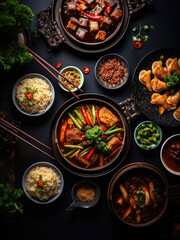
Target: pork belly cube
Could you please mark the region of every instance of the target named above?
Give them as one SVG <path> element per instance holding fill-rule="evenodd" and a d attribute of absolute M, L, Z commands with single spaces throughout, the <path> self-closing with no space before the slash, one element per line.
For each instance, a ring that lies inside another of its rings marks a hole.
<path fill-rule="evenodd" d="M 94 32 L 99 31 L 99 26 L 97 21 L 90 20 L 89 22 L 90 32 Z"/>
<path fill-rule="evenodd" d="M 79 129 L 75 128 L 71 129 L 68 129 L 66 132 L 65 139 L 66 137 L 66 144 L 74 144 L 78 143 L 82 141 L 82 133 Z"/>
<path fill-rule="evenodd" d="M 119 20 L 122 15 L 122 11 L 119 9 L 115 9 L 111 15 L 110 14 L 111 18 L 112 18 L 117 21 Z"/>
<path fill-rule="evenodd" d="M 95 1 L 93 0 L 84 0 L 86 1 L 88 5 L 90 5 Z"/>
<path fill-rule="evenodd" d="M 88 8 L 88 6 L 84 4 L 79 4 L 79 6 L 82 11 L 86 11 Z"/>
<path fill-rule="evenodd" d="M 82 40 L 84 40 L 86 36 L 87 32 L 88 31 L 79 27 L 76 32 L 76 36 Z"/>
<path fill-rule="evenodd" d="M 102 30 L 98 31 L 98 32 L 95 38 L 96 39 L 101 41 L 105 40 L 106 36 L 106 32 Z"/>
<path fill-rule="evenodd" d="M 96 15 L 100 15 L 103 10 L 99 4 L 97 4 L 91 11 L 92 14 Z"/>
<path fill-rule="evenodd" d="M 80 17 L 79 20 L 79 25 L 83 27 L 88 27 L 89 20 L 86 18 Z"/>
<path fill-rule="evenodd" d="M 97 2 L 101 7 L 103 10 L 106 6 L 106 5 L 104 0 L 96 0 L 96 4 Z"/>
<path fill-rule="evenodd" d="M 106 5 L 108 6 L 109 4 L 112 8 L 115 4 L 115 1 L 113 0 L 104 0 Z"/>
<path fill-rule="evenodd" d="M 110 18 L 106 17 L 104 17 L 104 19 L 101 23 L 100 28 L 105 29 L 103 30 L 108 30 L 111 24 L 112 24 L 112 20 Z"/>
<path fill-rule="evenodd" d="M 71 18 L 68 23 L 66 27 L 66 28 L 70 29 L 74 31 L 76 30 L 79 23 L 77 19 L 73 18 Z"/>
<path fill-rule="evenodd" d="M 68 2 L 67 5 L 67 11 L 69 14 L 77 12 L 76 11 L 77 3 L 73 2 Z"/>

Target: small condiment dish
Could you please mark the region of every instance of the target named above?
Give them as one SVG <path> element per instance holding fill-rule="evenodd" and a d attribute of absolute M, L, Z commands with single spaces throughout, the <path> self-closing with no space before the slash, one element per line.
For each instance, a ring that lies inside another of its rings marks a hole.
<path fill-rule="evenodd" d="M 94 206 L 98 203 L 100 196 L 100 190 L 99 186 L 92 181 L 88 180 L 84 180 L 77 182 L 73 187 L 71 193 L 71 194 L 73 201 L 70 205 L 66 210 L 68 213 L 75 209 L 76 207 L 85 208 L 90 208 Z M 82 201 L 78 198 L 77 193 L 78 189 L 83 186 L 85 186 L 92 187 L 93 191 L 94 189 L 95 194 L 91 201 Z"/>
<path fill-rule="evenodd" d="M 162 145 L 160 152 L 160 157 L 162 165 L 164 166 L 166 170 L 175 175 L 176 175 L 180 176 L 180 163 L 175 162 L 175 161 L 170 155 L 170 146 L 174 144 L 176 140 L 180 145 L 180 134 L 176 134 L 171 136 L 167 139 L 165 141 Z"/>
<path fill-rule="evenodd" d="M 55 93 L 54 88 L 52 84 L 49 79 L 42 75 L 37 73 L 29 73 L 31 74 L 27 74 L 21 77 L 15 84 L 12 91 L 12 99 L 15 106 L 18 111 L 27 116 L 31 116 L 34 117 L 42 115 L 46 113 L 52 106 L 54 102 L 55 97 Z M 50 90 L 52 93 L 52 99 L 51 101 L 44 111 L 40 113 L 29 113 L 22 109 L 18 103 L 16 96 L 17 88 L 21 81 L 25 79 L 31 78 L 35 78 L 35 77 L 39 78 L 43 80 L 50 86 Z"/>
<path fill-rule="evenodd" d="M 98 60 L 95 66 L 94 72 L 95 76 L 96 79 L 99 84 L 103 87 L 107 89 L 113 90 L 121 88 L 127 81 L 129 77 L 130 72 L 129 67 L 129 65 L 125 58 L 120 55 L 114 53 L 110 53 L 103 56 Z M 114 58 L 115 58 L 120 62 L 124 69 L 124 74 L 121 80 L 121 83 L 119 84 L 107 83 L 109 82 L 104 81 L 101 77 L 99 73 L 102 65 L 103 64 Z"/>
<path fill-rule="evenodd" d="M 74 66 L 66 66 L 68 67 L 64 67 L 60 72 L 62 74 L 67 71 L 76 71 L 80 76 L 80 84 L 78 86 L 80 89 L 83 85 L 84 81 L 84 76 L 81 70 L 78 68 Z M 60 87 L 65 91 L 69 92 L 63 85 L 59 83 Z M 75 88 L 70 91 L 74 92 L 78 90 L 79 89 Z M 59 74 L 58 77 L 60 80 L 60 81 L 64 81 L 61 79 L 63 79 Z"/>
<path fill-rule="evenodd" d="M 157 147 L 158 147 L 162 140 L 162 131 L 160 127 L 158 125 L 151 121 L 144 121 L 142 122 L 135 128 L 134 133 L 134 139 L 137 145 L 142 149 L 147 150 L 151 150 L 156 148 Z M 137 139 L 137 134 L 139 129 L 142 124 L 153 124 L 154 128 L 155 127 L 159 134 L 159 138 L 157 139 L 157 143 L 152 143 L 149 148 L 145 147 L 143 147 L 139 141 Z"/>
<path fill-rule="evenodd" d="M 24 173 L 22 179 L 22 187 L 24 192 L 29 199 L 34 202 L 40 204 L 48 204 L 54 202 L 62 193 L 64 186 L 64 179 L 62 174 L 60 170 L 54 165 L 50 163 L 46 162 L 38 162 L 33 164 L 29 167 L 27 169 Z M 59 192 L 57 194 L 45 201 L 42 201 L 36 198 L 32 197 L 29 193 L 26 188 L 26 184 L 27 174 L 34 168 L 38 166 L 41 166 L 50 167 L 56 171 L 60 176 L 61 182 Z"/>

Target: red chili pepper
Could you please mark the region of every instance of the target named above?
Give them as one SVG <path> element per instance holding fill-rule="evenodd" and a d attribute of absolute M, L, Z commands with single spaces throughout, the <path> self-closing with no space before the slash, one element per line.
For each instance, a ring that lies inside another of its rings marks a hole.
<path fill-rule="evenodd" d="M 87 17 L 93 20 L 99 21 L 103 21 L 104 20 L 104 16 L 100 15 L 95 15 L 84 12 L 79 6 L 76 7 L 77 11 L 78 11 L 83 15 L 86 17 Z"/>
<path fill-rule="evenodd" d="M 91 125 L 94 127 L 94 124 L 91 117 L 89 112 L 87 111 L 89 110 L 86 110 L 86 114 Z"/>
<path fill-rule="evenodd" d="M 106 135 L 102 135 L 101 138 L 103 140 L 107 138 L 107 136 Z"/>
<path fill-rule="evenodd" d="M 84 67 L 83 70 L 84 74 L 88 74 L 90 71 L 89 67 Z"/>
<path fill-rule="evenodd" d="M 140 41 L 134 41 L 133 44 L 134 48 L 137 49 L 141 49 L 143 47 L 144 43 L 144 41 L 142 37 Z"/>
<path fill-rule="evenodd" d="M 41 188 L 45 187 L 44 186 L 44 185 L 43 181 L 39 180 L 37 182 L 37 186 Z"/>
<path fill-rule="evenodd" d="M 28 92 L 26 93 L 26 97 L 28 100 L 32 100 L 33 98 L 33 93 L 32 92 Z"/>
<path fill-rule="evenodd" d="M 96 111 L 96 117 L 98 125 L 100 126 L 100 122 L 99 115 L 98 111 Z"/>
<path fill-rule="evenodd" d="M 89 153 L 86 158 L 89 159 L 90 159 L 90 158 L 94 152 L 96 148 L 96 146 L 94 146 Z"/>
<path fill-rule="evenodd" d="M 56 69 L 59 69 L 62 65 L 61 61 L 60 63 L 59 61 L 56 65 Z"/>
<path fill-rule="evenodd" d="M 90 123 L 87 116 L 86 112 L 83 106 L 81 106 L 81 109 L 84 117 L 88 125 L 90 125 Z"/>
<path fill-rule="evenodd" d="M 106 127 L 102 127 L 102 129 L 105 133 L 107 130 L 107 128 Z"/>
<path fill-rule="evenodd" d="M 86 2 L 82 0 L 78 0 L 80 4 L 81 3 L 82 4 L 86 4 Z"/>
<path fill-rule="evenodd" d="M 84 141 L 86 139 L 86 135 L 83 135 L 82 137 L 82 141 Z"/>
<path fill-rule="evenodd" d="M 109 5 L 108 5 L 105 10 L 105 12 L 108 16 L 109 15 L 112 9 L 113 8 Z"/>

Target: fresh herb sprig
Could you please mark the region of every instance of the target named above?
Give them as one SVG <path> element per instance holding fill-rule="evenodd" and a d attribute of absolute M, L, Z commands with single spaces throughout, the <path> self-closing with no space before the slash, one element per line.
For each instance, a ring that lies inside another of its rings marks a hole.
<path fill-rule="evenodd" d="M 155 29 L 153 25 L 147 26 L 149 25 L 141 25 L 140 21 L 139 23 L 139 30 L 137 27 L 133 27 L 132 31 L 133 33 L 137 33 L 136 35 L 132 37 L 132 41 L 136 41 L 140 42 L 143 38 L 144 43 L 145 42 L 149 39 L 149 36 L 147 34 L 143 35 L 142 36 L 142 32 L 141 34 L 142 30 L 146 31 L 146 32 L 150 30 L 154 31 L 153 30 Z"/>
<path fill-rule="evenodd" d="M 23 100 L 23 102 L 25 102 L 29 104 L 30 105 L 32 105 L 33 102 L 35 102 L 35 98 L 34 100 L 33 95 L 34 94 L 36 93 L 38 89 L 34 89 L 34 90 L 28 87 L 24 88 L 26 89 L 26 93 L 25 94 L 26 96 Z M 32 94 L 29 94 L 30 93 Z"/>
<path fill-rule="evenodd" d="M 0 184 L 0 212 L 11 213 L 13 213 L 18 212 L 23 213 L 23 205 L 17 200 L 22 196 L 23 192 L 21 189 L 16 189 L 14 188 L 10 185 L 5 186 L 4 184 Z"/>

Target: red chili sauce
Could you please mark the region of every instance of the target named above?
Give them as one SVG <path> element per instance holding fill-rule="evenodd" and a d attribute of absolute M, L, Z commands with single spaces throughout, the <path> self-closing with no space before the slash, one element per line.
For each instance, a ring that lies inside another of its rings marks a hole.
<path fill-rule="evenodd" d="M 167 167 L 172 170 L 176 172 L 180 172 L 180 136 L 176 136 L 176 137 L 171 138 L 164 146 L 162 153 L 162 158 Z"/>

